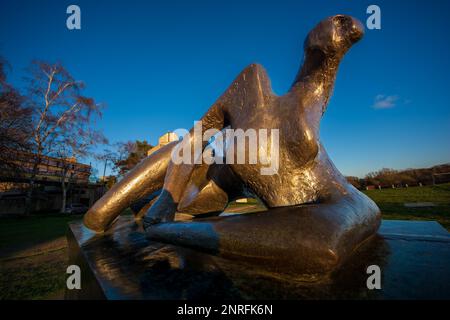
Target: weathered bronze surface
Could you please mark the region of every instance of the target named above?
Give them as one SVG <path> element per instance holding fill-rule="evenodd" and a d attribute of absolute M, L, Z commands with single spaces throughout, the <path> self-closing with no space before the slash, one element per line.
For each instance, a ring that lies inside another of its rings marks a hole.
<path fill-rule="evenodd" d="M 273 175 L 260 175 L 262 164 L 199 165 L 189 164 L 176 164 L 170 161 L 171 152 L 179 142 L 171 143 L 148 157 L 93 206 L 85 216 L 85 225 L 96 231 L 104 231 L 126 207 L 160 189 L 161 193 L 145 214 L 144 223 L 148 236 L 152 239 L 197 249 L 226 257 L 269 265 L 279 270 L 287 269 L 298 274 L 323 274 L 334 270 L 363 242 L 376 233 L 380 223 L 380 211 L 371 200 L 350 185 L 334 166 L 319 141 L 319 124 L 330 98 L 340 61 L 352 45 L 363 37 L 363 27 L 360 22 L 348 16 L 338 15 L 322 21 L 310 32 L 305 42 L 304 62 L 289 92 L 282 96 L 277 96 L 272 92 L 269 78 L 262 66 L 254 64 L 246 68 L 202 118 L 203 131 L 228 127 L 236 129 L 279 129 L 279 171 Z M 176 211 L 184 211 L 194 215 L 215 212 L 220 213 L 232 198 L 250 193 L 257 195 L 269 209 L 263 212 L 227 217 L 196 219 L 190 222 L 173 222 Z M 185 138 L 192 145 L 196 144 L 192 131 Z"/>

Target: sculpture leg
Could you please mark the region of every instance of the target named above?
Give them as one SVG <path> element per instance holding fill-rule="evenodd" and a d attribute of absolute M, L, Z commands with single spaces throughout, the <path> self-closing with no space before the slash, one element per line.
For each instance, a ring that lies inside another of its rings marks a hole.
<path fill-rule="evenodd" d="M 190 176 L 185 184 L 182 183 L 183 179 L 179 179 L 179 170 L 182 165 L 175 165 L 171 163 L 166 176 L 163 189 L 158 199 L 150 208 L 144 218 L 144 225 L 154 224 L 173 220 L 176 212 L 188 213 L 194 216 L 209 213 L 213 213 L 220 214 L 226 207 L 230 199 L 246 195 L 246 191 L 242 182 L 233 172 L 230 166 L 223 164 L 203 164 L 194 167 Z"/>
<path fill-rule="evenodd" d="M 182 197 L 177 205 L 176 212 L 179 213 L 187 214 L 193 217 L 201 217 L 219 215 L 224 211 L 230 200 L 242 197 L 253 196 L 244 187 L 241 181 L 233 172 L 230 166 L 223 164 L 213 164 L 211 165 L 203 164 L 194 168 L 190 179 L 184 189 Z M 148 215 L 147 220 L 162 222 L 161 221 L 154 218 L 162 212 L 153 207 L 152 211 L 151 208 L 158 198 L 156 197 L 142 206 L 140 211 L 136 214 L 136 218 L 141 218 L 145 215 Z"/>
<path fill-rule="evenodd" d="M 220 186 L 214 180 L 214 175 L 220 174 L 221 169 L 216 165 L 211 165 L 203 164 L 198 166 L 188 167 L 183 164 L 177 165 L 170 162 L 166 175 L 163 189 L 157 200 L 149 209 L 144 218 L 144 225 L 156 224 L 162 222 L 173 221 L 177 211 L 194 215 L 215 212 L 219 213 L 224 210 L 228 202 L 228 195 Z M 184 167 L 190 170 L 192 167 L 192 173 L 184 176 L 190 179 L 183 179 Z"/>
<path fill-rule="evenodd" d="M 183 195 L 177 208 L 179 212 L 188 213 L 195 215 L 216 212 L 219 214 L 224 210 L 230 201 L 238 197 L 243 197 L 248 196 L 242 182 L 234 173 L 229 165 L 223 164 L 203 164 L 195 168 L 185 189 Z"/>
<path fill-rule="evenodd" d="M 380 211 L 372 201 L 355 190 L 351 190 L 349 194 L 335 201 L 330 199 L 328 203 L 277 208 L 263 212 L 230 217 L 222 217 L 206 219 L 195 222 L 175 222 L 163 223 L 147 227 L 147 233 L 150 238 L 155 240 L 197 249 L 221 256 L 254 262 L 267 266 L 272 266 L 277 269 L 282 267 L 284 272 L 303 273 L 326 273 L 332 270 L 358 246 L 369 237 L 375 233 L 380 223 Z"/>
<path fill-rule="evenodd" d="M 171 159 L 171 151 L 178 142 L 172 142 L 152 154 L 141 162 L 120 181 L 113 186 L 101 199 L 97 201 L 84 217 L 84 224 L 89 228 L 98 232 L 103 232 L 112 224 L 121 212 L 135 202 L 149 195 L 153 192 L 162 188 L 167 168 Z"/>

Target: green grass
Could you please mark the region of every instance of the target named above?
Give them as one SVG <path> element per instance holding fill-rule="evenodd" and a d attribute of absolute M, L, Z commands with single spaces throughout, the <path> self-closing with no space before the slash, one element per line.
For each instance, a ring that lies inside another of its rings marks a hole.
<path fill-rule="evenodd" d="M 450 230 L 450 184 L 440 184 L 442 185 L 391 189 L 373 190 L 364 191 L 364 193 L 374 200 L 381 210 L 384 219 L 421 220 L 435 220 L 442 224 L 448 230 Z M 411 203 L 414 202 L 431 202 L 437 205 L 435 207 L 421 208 L 409 208 L 404 206 L 404 203 Z"/>
<path fill-rule="evenodd" d="M 65 238 L 69 222 L 82 219 L 82 215 L 71 215 L 49 214 L 47 215 L 33 215 L 28 217 L 0 218 L 0 300 L 9 299 L 15 300 L 20 299 L 39 299 L 59 297 L 63 297 L 67 275 L 68 257 L 67 246 Z M 128 208 L 123 214 L 127 215 L 132 214 Z"/>
<path fill-rule="evenodd" d="M 36 244 L 52 240 L 65 235 L 66 234 L 68 222 L 81 219 L 81 215 L 36 215 L 28 217 L 12 218 L 4 218 L 0 219 L 0 251 L 14 247 L 21 247 L 28 244 Z"/>
<path fill-rule="evenodd" d="M 41 299 L 57 295 L 61 297 L 65 288 L 66 270 L 68 262 L 67 246 L 64 237 L 66 233 L 68 222 L 81 219 L 81 216 L 59 215 L 44 215 L 16 218 L 0 218 L 0 300 L 9 299 Z"/>
<path fill-rule="evenodd" d="M 0 272 L 0 300 L 46 299 L 47 298 L 62 298 L 64 294 L 66 278 L 67 277 L 66 270 L 68 263 L 67 247 L 60 250 L 44 253 L 40 255 L 5 261 L 1 261 Z"/>

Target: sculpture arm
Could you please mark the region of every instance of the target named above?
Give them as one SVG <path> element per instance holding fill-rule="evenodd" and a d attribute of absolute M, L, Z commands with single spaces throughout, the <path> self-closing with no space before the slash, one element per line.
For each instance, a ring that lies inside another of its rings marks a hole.
<path fill-rule="evenodd" d="M 159 189 L 163 186 L 165 174 L 170 161 L 171 152 L 178 142 L 172 142 L 150 155 L 142 161 L 121 180 L 117 183 L 99 200 L 94 205 L 84 216 L 84 223 L 88 228 L 97 232 L 103 232 L 109 227 L 120 214 L 125 209 L 133 203 Z"/>

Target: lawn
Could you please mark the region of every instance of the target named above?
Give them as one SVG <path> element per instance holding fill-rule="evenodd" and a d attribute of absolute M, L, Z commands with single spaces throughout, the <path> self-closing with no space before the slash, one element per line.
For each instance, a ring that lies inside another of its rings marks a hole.
<path fill-rule="evenodd" d="M 65 235 L 66 233 L 68 222 L 79 219 L 81 219 L 81 216 L 60 215 L 54 214 L 56 215 L 39 215 L 27 217 L 15 218 L 2 218 L 0 221 L 0 256 L 4 255 L 4 251 L 17 251 L 28 246 L 53 240 Z"/>
<path fill-rule="evenodd" d="M 64 294 L 67 264 L 68 260 L 67 245 L 65 238 L 68 222 L 81 219 L 81 216 L 54 215 L 47 215 L 43 216 L 34 216 L 23 218 L 4 218 L 0 220 L 0 300 L 7 299 L 33 299 L 62 298 Z"/>
<path fill-rule="evenodd" d="M 67 262 L 67 245 L 65 238 L 68 222 L 82 218 L 78 216 L 46 215 L 21 218 L 6 218 L 0 219 L 0 299 L 32 299 L 63 298 L 65 286 Z M 436 220 L 450 231 L 450 184 L 441 184 L 443 185 L 392 189 L 375 190 L 363 191 L 378 204 L 385 219 L 428 220 Z M 407 202 L 433 202 L 437 206 L 429 208 L 406 208 L 403 204 Z M 233 203 L 227 208 L 231 211 L 238 210 L 240 206 L 257 207 L 258 203 L 253 200 L 246 204 Z"/>
<path fill-rule="evenodd" d="M 440 184 L 442 185 L 391 189 L 369 190 L 363 192 L 374 200 L 382 211 L 383 219 L 422 220 L 435 220 L 442 224 L 448 230 L 450 230 L 450 184 Z M 435 203 L 436 207 L 414 208 L 404 207 L 404 203 L 413 203 L 415 202 L 430 202 Z"/>

